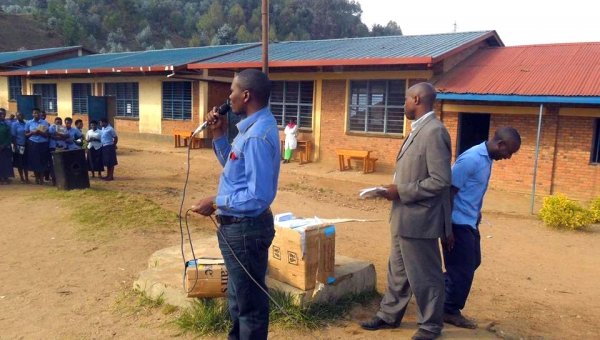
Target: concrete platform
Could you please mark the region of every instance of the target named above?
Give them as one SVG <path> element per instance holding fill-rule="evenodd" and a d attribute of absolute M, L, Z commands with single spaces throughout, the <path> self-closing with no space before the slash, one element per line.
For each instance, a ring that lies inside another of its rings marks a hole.
<path fill-rule="evenodd" d="M 333 285 L 318 284 L 313 290 L 305 291 L 296 288 L 284 283 L 268 278 L 267 283 L 270 289 L 281 291 L 290 294 L 298 305 L 306 305 L 310 303 L 331 303 L 349 294 L 355 294 L 374 290 L 376 286 L 375 268 L 371 263 L 342 256 L 336 254 L 335 276 L 336 280 Z M 175 246 L 156 251 L 148 260 L 148 268 L 140 273 L 139 277 L 133 284 L 134 289 L 145 292 L 148 296 L 155 299 L 162 297 L 167 304 L 186 308 L 196 299 L 187 297 L 183 287 L 183 277 L 184 265 L 182 259 L 180 246 Z M 193 241 L 196 257 L 220 257 L 216 236 L 204 239 Z M 186 246 L 186 256 L 192 257 L 190 250 Z"/>

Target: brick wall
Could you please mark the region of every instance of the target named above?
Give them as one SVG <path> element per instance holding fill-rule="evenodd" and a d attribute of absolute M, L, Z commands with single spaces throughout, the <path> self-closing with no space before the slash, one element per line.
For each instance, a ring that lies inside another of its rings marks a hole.
<path fill-rule="evenodd" d="M 509 160 L 495 162 L 489 186 L 519 192 L 531 192 L 534 170 L 535 153 L 538 121 L 538 117 L 534 115 L 522 115 L 492 114 L 490 122 L 490 137 L 496 129 L 503 126 L 511 126 L 517 129 L 521 136 L 522 142 L 520 150 Z M 554 108 L 547 108 L 544 114 L 540 144 L 536 182 L 536 194 L 545 195 L 552 194 L 552 178 L 554 162 L 554 156 L 556 149 L 556 137 L 558 125 L 558 110 Z"/>
<path fill-rule="evenodd" d="M 123 132 L 129 132 L 138 133 L 139 131 L 139 121 L 136 119 L 123 119 L 115 118 L 114 121 L 114 127 L 117 133 L 117 134 L 122 131 Z"/>
<path fill-rule="evenodd" d="M 347 135 L 344 128 L 345 116 L 346 80 L 323 80 L 323 98 L 321 110 L 321 129 L 320 152 L 320 159 L 324 162 L 337 164 L 336 148 L 345 148 L 363 150 L 373 150 L 373 157 L 378 158 L 377 167 L 391 169 L 395 163 L 395 158 L 404 139 L 397 138 L 357 135 Z"/>
<path fill-rule="evenodd" d="M 594 124 L 594 118 L 582 117 L 558 116 L 558 107 L 547 107 L 544 113 L 536 180 L 536 195 L 548 195 L 560 192 L 565 194 L 569 197 L 586 200 L 600 196 L 600 166 L 590 162 Z M 490 138 L 497 128 L 504 126 L 512 126 L 520 132 L 522 140 L 521 149 L 509 160 L 495 161 L 489 187 L 517 192 L 530 193 L 532 188 L 536 141 L 537 135 L 538 116 L 534 115 L 500 114 L 491 114 L 490 127 Z M 442 112 L 442 119 L 450 134 L 452 141 L 453 162 L 456 154 L 459 129 L 457 112 Z"/>
<path fill-rule="evenodd" d="M 456 155 L 457 147 L 458 125 L 458 113 L 454 112 L 445 112 L 441 113 L 441 108 L 436 104 L 436 113 L 440 118 L 446 127 L 450 136 L 451 140 L 452 162 L 454 162 Z"/>
<path fill-rule="evenodd" d="M 563 193 L 570 197 L 580 199 L 590 199 L 600 196 L 600 166 L 596 164 L 590 164 L 590 158 L 592 147 L 594 124 L 595 118 L 589 117 L 576 117 L 560 116 L 557 143 L 557 149 L 555 161 L 553 191 Z"/>

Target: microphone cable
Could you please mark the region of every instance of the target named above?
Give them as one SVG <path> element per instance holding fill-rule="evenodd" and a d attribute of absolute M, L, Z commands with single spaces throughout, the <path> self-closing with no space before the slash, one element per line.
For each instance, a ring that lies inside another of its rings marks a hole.
<path fill-rule="evenodd" d="M 195 254 L 194 248 L 192 243 L 191 234 L 188 221 L 188 217 L 192 209 L 188 209 L 183 216 L 183 209 L 190 173 L 191 146 L 193 142 L 193 136 L 191 136 L 188 144 L 187 153 L 187 168 L 180 206 L 179 209 L 179 222 L 181 241 L 181 252 L 184 264 L 183 277 L 183 288 L 186 293 L 189 293 L 194 290 L 199 279 L 199 272 L 197 262 L 195 264 L 196 278 L 192 287 L 188 290 L 186 289 L 185 284 L 187 273 L 187 265 L 188 261 L 186 261 L 184 247 L 185 242 L 184 237 L 184 230 L 183 223 L 185 219 L 185 232 L 187 233 L 188 241 L 191 250 L 193 261 L 197 261 Z M 277 308 L 281 313 L 291 320 L 297 319 L 299 318 L 286 312 L 284 308 L 278 303 L 268 291 L 268 290 L 261 286 L 255 278 L 251 274 L 238 257 L 225 237 L 212 215 L 209 217 L 215 226 L 215 228 L 234 257 L 236 261 L 252 281 L 269 299 Z M 317 340 L 321 339 L 311 332 L 310 336 Z M 301 310 L 299 314 L 304 314 Z"/>

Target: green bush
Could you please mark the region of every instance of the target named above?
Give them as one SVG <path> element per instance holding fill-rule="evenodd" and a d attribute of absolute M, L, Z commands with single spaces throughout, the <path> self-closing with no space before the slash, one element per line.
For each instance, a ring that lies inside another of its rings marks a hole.
<path fill-rule="evenodd" d="M 558 194 L 544 198 L 542 210 L 541 208 L 539 215 L 543 222 L 549 227 L 557 229 L 579 230 L 584 228 L 594 222 L 594 214 L 590 211 L 582 207 L 576 202 L 567 198 L 564 195 Z"/>
<path fill-rule="evenodd" d="M 600 221 L 600 197 L 598 198 L 597 198 L 591 202 L 589 210 L 590 210 L 593 216 L 593 223 L 599 223 Z"/>

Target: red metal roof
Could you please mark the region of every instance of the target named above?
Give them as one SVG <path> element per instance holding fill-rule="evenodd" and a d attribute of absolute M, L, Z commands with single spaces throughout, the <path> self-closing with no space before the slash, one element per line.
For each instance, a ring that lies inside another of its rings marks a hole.
<path fill-rule="evenodd" d="M 444 93 L 477 94 L 574 96 L 600 96 L 600 41 L 592 43 L 575 43 L 486 48 L 477 52 L 435 82 L 436 89 Z"/>

